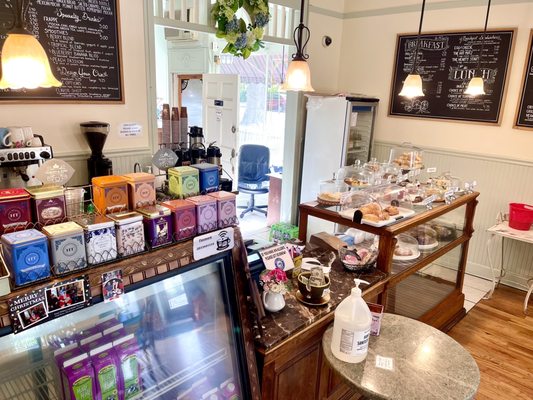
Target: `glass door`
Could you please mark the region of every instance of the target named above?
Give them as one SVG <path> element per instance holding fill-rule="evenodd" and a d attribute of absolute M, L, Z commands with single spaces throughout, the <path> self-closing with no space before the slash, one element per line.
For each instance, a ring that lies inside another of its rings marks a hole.
<path fill-rule="evenodd" d="M 232 395 L 247 398 L 247 374 L 244 361 L 242 340 L 239 336 L 232 279 L 226 272 L 227 263 L 222 260 L 200 266 L 125 294 L 121 299 L 108 303 L 102 303 L 52 321 L 16 335 L 0 337 L 0 399 L 62 399 L 62 390 L 69 399 L 82 378 L 87 378 L 83 382 L 95 392 L 105 393 L 106 400 L 133 399 L 183 400 L 209 398 L 228 398 Z"/>
<path fill-rule="evenodd" d="M 369 161 L 370 157 L 373 134 L 373 128 L 375 111 L 376 107 L 373 105 L 363 104 L 352 102 L 351 107 L 349 131 L 348 141 L 346 151 L 345 165 L 353 165 L 358 159 L 362 164 Z"/>

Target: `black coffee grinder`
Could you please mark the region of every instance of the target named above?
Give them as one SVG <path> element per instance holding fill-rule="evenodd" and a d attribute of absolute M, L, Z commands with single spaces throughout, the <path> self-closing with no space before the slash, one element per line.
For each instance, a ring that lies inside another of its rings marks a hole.
<path fill-rule="evenodd" d="M 103 148 L 108 136 L 110 124 L 109 123 L 96 121 L 88 121 L 80 124 L 80 128 L 86 139 L 91 149 L 92 153 L 90 157 L 87 161 L 89 177 L 89 183 L 93 177 L 112 175 L 113 174 L 112 161 L 104 156 L 102 152 Z"/>

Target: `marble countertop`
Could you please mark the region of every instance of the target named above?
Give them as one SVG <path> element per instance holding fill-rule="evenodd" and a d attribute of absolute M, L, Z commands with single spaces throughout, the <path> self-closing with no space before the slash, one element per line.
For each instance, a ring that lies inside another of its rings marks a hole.
<path fill-rule="evenodd" d="M 384 314 L 379 338 L 371 336 L 367 358 L 363 362 L 356 364 L 345 363 L 334 357 L 331 351 L 332 325 L 325 333 L 322 344 L 325 357 L 335 371 L 367 398 L 372 399 L 395 399 L 399 400 L 436 399 L 473 399 L 479 386 L 480 376 L 478 366 L 470 354 L 452 338 L 430 326 L 409 318 L 391 314 Z M 384 368 L 391 360 L 391 369 Z"/>
<path fill-rule="evenodd" d="M 354 285 L 353 278 L 359 278 L 368 281 L 370 285 L 361 285 L 363 292 L 369 287 L 386 278 L 386 274 L 374 268 L 358 273 L 346 271 L 337 257 L 333 262 L 330 274 L 330 299 L 328 303 L 322 306 L 308 306 L 298 301 L 296 295 L 298 288 L 296 276 L 291 279 L 292 289 L 284 295 L 286 303 L 285 308 L 278 312 L 272 313 L 267 311 L 267 315 L 261 320 L 261 328 L 255 327 L 256 345 L 265 351 L 280 343 L 285 339 L 315 322 L 333 311 L 338 305 L 350 292 Z M 313 250 L 305 252 L 305 257 L 314 257 L 327 264 L 331 251 L 316 248 Z"/>

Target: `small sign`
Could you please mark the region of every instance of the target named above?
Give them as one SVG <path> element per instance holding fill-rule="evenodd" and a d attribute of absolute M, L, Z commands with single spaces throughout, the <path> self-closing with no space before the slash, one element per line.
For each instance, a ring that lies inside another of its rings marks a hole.
<path fill-rule="evenodd" d="M 377 355 L 376 356 L 376 367 L 379 368 L 393 371 L 393 359 L 388 357 L 384 357 Z"/>
<path fill-rule="evenodd" d="M 224 103 L 224 101 L 222 100 L 214 100 L 214 105 L 218 107 L 223 107 Z"/>
<path fill-rule="evenodd" d="M 152 163 L 159 169 L 167 171 L 167 169 L 175 166 L 178 160 L 178 156 L 170 149 L 161 148 L 157 151 L 152 158 Z"/>
<path fill-rule="evenodd" d="M 121 123 L 119 126 L 119 136 L 126 138 L 134 137 L 138 137 L 142 135 L 142 125 L 139 123 L 134 122 L 130 123 Z"/>
<path fill-rule="evenodd" d="M 211 256 L 233 249 L 234 245 L 234 229 L 230 227 L 228 228 L 213 232 L 200 236 L 195 237 L 193 240 L 193 256 L 196 261 Z"/>
<path fill-rule="evenodd" d="M 58 282 L 40 289 L 9 299 L 8 303 L 10 316 L 13 328 L 15 334 L 23 331 L 29 328 L 50 320 L 82 309 L 90 305 L 92 299 L 90 295 L 90 291 L 87 276 L 83 276 Z"/>
<path fill-rule="evenodd" d="M 294 264 L 292 259 L 284 244 L 281 244 L 259 251 L 259 253 L 265 265 L 266 269 L 272 270 L 276 268 L 286 271 L 294 268 Z"/>
<path fill-rule="evenodd" d="M 34 177 L 45 184 L 52 184 L 62 186 L 66 184 L 70 180 L 73 175 L 75 171 L 69 164 L 64 161 L 60 159 L 52 159 L 46 161 L 40 166 Z"/>
<path fill-rule="evenodd" d="M 428 205 L 432 203 L 436 200 L 436 195 L 431 195 L 420 202 L 422 203 L 420 204 L 424 205 Z"/>
<path fill-rule="evenodd" d="M 102 293 L 104 302 L 109 302 L 117 299 L 124 294 L 124 288 L 122 270 L 116 270 L 107 272 L 102 275 Z"/>
<path fill-rule="evenodd" d="M 437 172 L 437 168 L 435 167 L 431 167 L 426 169 L 427 173 L 435 173 Z"/>

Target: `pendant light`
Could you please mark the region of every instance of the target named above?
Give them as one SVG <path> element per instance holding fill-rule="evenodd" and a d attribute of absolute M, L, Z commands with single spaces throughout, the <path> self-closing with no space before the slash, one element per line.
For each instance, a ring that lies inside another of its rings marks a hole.
<path fill-rule="evenodd" d="M 482 76 L 476 76 L 477 73 L 481 71 L 480 67 L 483 54 L 486 34 L 489 15 L 491 3 L 491 0 L 488 0 L 488 4 L 487 8 L 485 24 L 483 33 L 482 38 L 480 54 L 479 53 L 477 66 L 474 72 L 474 77 L 470 81 L 464 93 L 468 95 L 474 96 L 481 95 L 485 95 L 484 86 L 484 82 Z"/>
<path fill-rule="evenodd" d="M 292 55 L 292 60 L 288 66 L 286 78 L 280 90 L 289 91 L 315 91 L 311 85 L 311 75 L 308 63 L 307 62 L 309 55 L 305 53 L 305 49 L 310 37 L 310 30 L 303 24 L 304 14 L 304 0 L 301 0 L 300 22 L 294 33 L 294 40 L 296 48 L 296 53 Z M 304 32 L 306 37 L 304 43 Z"/>
<path fill-rule="evenodd" d="M 420 19 L 415 51 L 414 58 L 410 74 L 406 78 L 403 85 L 402 89 L 399 95 L 409 98 L 419 97 L 424 96 L 422 88 L 422 79 L 420 75 L 416 73 L 416 68 L 422 26 L 425 6 L 425 0 L 423 0 Z"/>
<path fill-rule="evenodd" d="M 63 84 L 56 79 L 51 70 L 48 58 L 44 49 L 35 36 L 26 30 L 24 17 L 29 5 L 29 0 L 14 0 L 16 9 L 11 5 L 14 10 L 15 18 L 14 26 L 8 33 L 2 48 L 1 57 L 2 75 L 0 81 L 0 89 L 19 89 L 23 88 L 32 89 L 39 87 L 58 87 Z"/>

